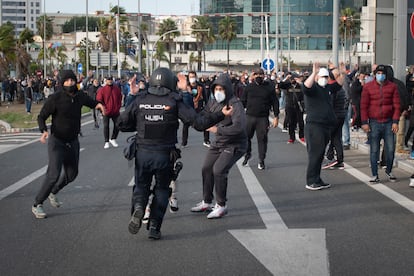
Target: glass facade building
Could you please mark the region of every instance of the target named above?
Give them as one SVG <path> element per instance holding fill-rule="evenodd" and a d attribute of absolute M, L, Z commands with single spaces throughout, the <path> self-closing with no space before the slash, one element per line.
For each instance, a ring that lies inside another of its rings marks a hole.
<path fill-rule="evenodd" d="M 200 0 L 200 15 L 209 16 L 213 25 L 215 34 L 218 34 L 218 22 L 226 15 L 230 16 L 236 20 L 237 24 L 237 38 L 230 43 L 231 49 L 261 49 L 261 37 L 265 36 L 267 26 L 269 37 L 269 48 L 274 50 L 276 37 L 279 37 L 279 47 L 282 51 L 287 49 L 296 50 L 332 50 L 332 27 L 333 1 L 325 0 L 212 0 Z M 359 13 L 363 5 L 366 5 L 367 0 L 340 0 L 340 10 L 346 8 L 350 8 Z M 217 35 L 215 44 L 207 46 L 213 50 L 225 49 L 226 45 Z M 267 14 L 267 18 L 260 16 L 260 14 Z M 278 17 L 278 21 L 276 25 L 276 17 Z"/>

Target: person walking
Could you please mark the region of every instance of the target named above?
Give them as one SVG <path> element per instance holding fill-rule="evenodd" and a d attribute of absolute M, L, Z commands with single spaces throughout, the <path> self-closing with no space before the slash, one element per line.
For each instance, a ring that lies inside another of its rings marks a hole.
<path fill-rule="evenodd" d="M 120 110 L 122 103 L 122 94 L 120 88 L 116 85 L 113 84 L 113 76 L 107 76 L 106 81 L 106 85 L 99 89 L 97 92 L 96 100 L 103 104 L 105 107 L 106 113 L 103 117 L 103 124 L 104 128 L 103 130 L 105 142 L 104 145 L 104 149 L 108 149 L 110 147 L 110 143 L 114 147 L 118 147 L 117 139 L 119 132 L 116 122 L 120 114 Z M 110 127 L 109 125 L 111 119 L 114 123 L 112 134 L 110 139 L 109 137 Z"/>
<path fill-rule="evenodd" d="M 203 200 L 191 209 L 192 212 L 200 212 L 211 211 L 207 216 L 208 219 L 220 218 L 227 214 L 227 207 L 226 203 L 227 199 L 228 174 L 231 168 L 243 155 L 247 149 L 246 116 L 243 106 L 238 97 L 233 94 L 233 89 L 230 77 L 226 74 L 221 74 L 214 82 L 211 88 L 214 94 L 214 99 L 210 100 L 205 108 L 206 112 L 212 112 L 220 110 L 227 105 L 233 106 L 233 114 L 227 117 L 216 125 L 209 128 L 208 131 L 215 134 L 216 138 L 209 148 L 202 167 L 203 189 Z M 215 193 L 216 203 L 214 207 L 213 203 L 213 192 L 215 188 Z"/>
<path fill-rule="evenodd" d="M 374 72 L 375 76 L 375 80 L 364 85 L 361 100 L 361 117 L 362 129 L 369 134 L 370 148 L 370 159 L 372 178 L 368 181 L 371 183 L 376 183 L 380 181 L 378 174 L 378 163 L 380 152 L 380 140 L 384 138 L 384 148 L 386 160 L 386 174 L 390 182 L 395 182 L 396 178 L 392 173 L 392 169 L 394 160 L 395 148 L 395 135 L 398 131 L 398 124 L 400 116 L 400 100 L 397 85 L 387 79 L 386 75 L 387 71 L 385 65 L 378 65 Z"/>
<path fill-rule="evenodd" d="M 331 133 L 336 123 L 336 118 L 333 107 L 328 84 L 329 71 L 325 68 L 320 68 L 318 61 L 313 64 L 312 74 L 306 79 L 302 88 L 304 94 L 305 108 L 307 113 L 305 127 L 305 133 L 306 145 L 308 156 L 308 161 L 306 173 L 306 188 L 313 191 L 329 188 L 331 185 L 323 181 L 320 176 L 322 163 L 326 147 L 330 139 Z"/>
<path fill-rule="evenodd" d="M 183 98 L 184 96 L 188 105 L 193 107 L 198 113 L 203 109 L 206 102 L 209 97 L 206 93 L 205 87 L 197 80 L 197 75 L 195 71 L 190 71 L 188 74 L 188 82 L 186 90 L 184 91 Z M 190 125 L 184 123 L 182 131 L 182 146 L 186 148 L 188 141 L 189 129 Z M 210 147 L 209 133 L 208 131 L 204 131 L 204 137 L 203 146 Z"/>
<path fill-rule="evenodd" d="M 285 80 L 279 83 L 279 88 L 286 90 L 285 113 L 288 119 L 288 128 L 289 138 L 287 142 L 289 144 L 293 144 L 296 139 L 295 135 L 295 131 L 298 125 L 299 133 L 299 138 L 301 142 L 305 142 L 304 133 L 304 119 L 303 121 L 304 109 L 303 94 L 301 90 L 301 85 L 303 82 L 303 75 L 292 73 L 288 74 Z"/>
<path fill-rule="evenodd" d="M 96 100 L 97 92 L 101 87 L 101 86 L 98 79 L 96 78 L 95 77 L 92 81 L 92 84 L 87 87 L 87 92 L 88 96 L 95 100 Z M 92 113 L 94 121 L 94 128 L 97 129 L 99 128 L 99 124 L 97 118 L 97 111 L 94 109 L 92 109 Z"/>
<path fill-rule="evenodd" d="M 27 85 L 24 90 L 25 98 L 25 102 L 26 112 L 29 114 L 31 114 L 31 110 L 33 99 L 33 95 L 32 82 L 30 78 L 27 84 Z"/>
<path fill-rule="evenodd" d="M 184 103 L 180 94 L 176 92 L 177 79 L 169 69 L 163 67 L 155 69 L 150 78 L 148 91 L 138 93 L 134 102 L 127 107 L 125 111 L 121 114 L 117 123 L 120 131 L 129 132 L 137 131 L 135 140 L 137 145 L 135 156 L 135 183 L 133 189 L 131 204 L 131 218 L 128 225 L 128 229 L 131 234 L 137 234 L 141 227 L 145 209 L 149 198 L 152 178 L 155 177 L 154 196 L 152 200 L 150 216 L 148 226 L 149 231 L 148 238 L 156 240 L 161 238 L 161 227 L 168 204 L 170 193 L 169 185 L 173 176 L 173 161 L 178 154 L 175 145 L 177 141 L 177 132 L 179 125 L 178 118 L 185 123 L 192 124 L 195 129 L 201 131 L 210 127 L 224 119 L 225 115 L 231 115 L 232 108 L 227 106 L 213 113 L 202 112 L 198 113 L 192 108 Z M 180 90 L 185 90 L 187 86 L 185 75 L 179 74 L 178 86 Z M 131 90 L 137 90 L 138 86 L 131 86 Z M 135 75 L 130 82 L 135 83 Z"/>
<path fill-rule="evenodd" d="M 43 208 L 43 203 L 48 197 L 52 207 L 60 207 L 61 203 L 55 195 L 67 185 L 75 180 L 78 174 L 79 160 L 79 152 L 80 148 L 79 143 L 78 136 L 80 129 L 82 106 L 99 109 L 105 114 L 104 106 L 83 93 L 80 93 L 76 86 L 76 77 L 72 70 L 64 70 L 60 73 L 63 86 L 59 89 L 59 93 L 55 93 L 49 96 L 42 108 L 38 116 L 38 121 L 39 129 L 42 134 L 40 140 L 41 143 L 45 144 L 48 138 L 48 153 L 49 159 L 47 172 L 41 188 L 35 197 L 35 201 L 32 207 L 32 211 L 36 218 L 45 218 L 46 214 Z M 46 121 L 52 115 L 51 133 L 49 133 L 46 122 Z M 61 173 L 63 167 L 63 175 Z"/>
<path fill-rule="evenodd" d="M 251 156 L 251 140 L 255 132 L 258 144 L 258 153 L 259 155 L 258 170 L 265 170 L 265 159 L 267 150 L 269 123 L 269 119 L 268 119 L 270 110 L 272 110 L 274 115 L 272 126 L 274 128 L 278 127 L 279 106 L 279 102 L 276 96 L 274 87 L 270 82 L 264 81 L 264 70 L 260 68 L 254 72 L 254 82 L 247 86 L 241 98 L 243 105 L 246 109 L 247 121 L 247 129 L 248 145 L 244 160 L 242 164 L 246 166 Z"/>

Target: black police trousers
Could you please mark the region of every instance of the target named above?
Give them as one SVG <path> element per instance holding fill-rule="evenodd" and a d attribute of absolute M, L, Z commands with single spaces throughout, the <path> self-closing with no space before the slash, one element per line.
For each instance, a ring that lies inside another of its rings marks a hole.
<path fill-rule="evenodd" d="M 160 227 L 168 205 L 168 201 L 170 193 L 169 187 L 173 171 L 173 164 L 170 158 L 170 150 L 158 151 L 145 149 L 138 147 L 135 160 L 135 184 L 133 188 L 131 214 L 137 207 L 143 211 L 145 210 L 151 190 L 151 183 L 154 176 L 155 178 L 155 185 L 153 189 L 154 197 L 151 205 L 150 222 Z"/>

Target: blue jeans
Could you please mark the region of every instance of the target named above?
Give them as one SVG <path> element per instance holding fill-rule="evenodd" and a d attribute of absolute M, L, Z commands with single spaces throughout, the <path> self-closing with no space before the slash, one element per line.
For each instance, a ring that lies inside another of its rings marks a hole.
<path fill-rule="evenodd" d="M 351 117 L 352 111 L 352 107 L 349 103 L 348 108 L 345 117 L 342 129 L 342 139 L 343 145 L 350 145 L 350 130 L 349 121 Z"/>
<path fill-rule="evenodd" d="M 370 156 L 371 170 L 373 177 L 378 175 L 378 163 L 380 151 L 380 143 L 381 139 L 384 139 L 384 148 L 386 159 L 386 173 L 391 173 L 394 160 L 395 148 L 395 135 L 392 131 L 392 120 L 384 123 L 380 123 L 374 120 L 370 120 L 370 131 L 369 135 L 370 143 Z"/>
<path fill-rule="evenodd" d="M 284 109 L 285 108 L 286 96 L 286 91 L 287 90 L 283 89 L 282 88 L 279 100 L 279 107 L 280 109 Z"/>
<path fill-rule="evenodd" d="M 29 113 L 31 112 L 32 100 L 33 99 L 26 98 L 25 100 L 26 112 L 30 112 Z"/>

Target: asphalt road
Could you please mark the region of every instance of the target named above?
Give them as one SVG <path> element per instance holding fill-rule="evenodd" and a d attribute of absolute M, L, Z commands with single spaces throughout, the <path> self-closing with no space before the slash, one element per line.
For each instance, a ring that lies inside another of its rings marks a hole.
<path fill-rule="evenodd" d="M 369 175 L 368 155 L 355 150 L 345 151 L 346 170 L 323 170 L 322 179 L 332 184 L 332 188 L 320 191 L 305 190 L 306 148 L 301 144 L 286 145 L 287 135 L 278 129 L 270 129 L 266 171 L 257 170 L 257 145 L 253 139 L 253 157 L 249 163 L 251 167 L 234 166 L 229 175 L 228 198 L 228 215 L 221 219 L 208 220 L 205 214 L 194 214 L 188 210 L 201 199 L 201 167 L 207 148 L 202 146 L 202 134 L 190 129 L 189 146 L 182 151 L 184 167 L 179 177 L 178 197 L 180 210 L 174 214 L 167 212 L 162 229 L 162 239 L 158 241 L 148 240 L 145 227 L 135 236 L 127 231 L 132 186 L 128 186 L 133 176 L 133 169 L 122 156 L 122 148 L 128 135 L 121 133 L 118 139 L 119 148 L 103 149 L 103 135 L 101 130 L 94 130 L 91 123 L 82 127 L 84 135 L 81 139 L 80 173 L 76 180 L 58 194 L 63 206 L 57 209 L 44 202 L 48 218 L 43 220 L 35 219 L 30 209 L 44 176 L 47 163 L 47 146 L 37 142 L 14 148 L 0 154 L 0 275 L 413 275 L 414 265 L 413 213 L 414 189 L 408 187 L 409 173 L 398 169 L 393 170 L 399 182 L 370 185 L 366 181 Z M 386 178 L 382 170 L 379 177 Z"/>

